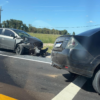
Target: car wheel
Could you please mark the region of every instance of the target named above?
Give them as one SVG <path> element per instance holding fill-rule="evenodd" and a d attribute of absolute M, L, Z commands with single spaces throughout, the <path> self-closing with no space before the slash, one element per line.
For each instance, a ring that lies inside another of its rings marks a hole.
<path fill-rule="evenodd" d="M 93 80 L 92 84 L 95 91 L 100 94 L 100 69 L 95 75 L 93 79 Z"/>
<path fill-rule="evenodd" d="M 22 55 L 24 52 L 24 47 L 20 45 L 18 45 L 16 49 L 17 50 L 15 50 L 17 55 Z"/>

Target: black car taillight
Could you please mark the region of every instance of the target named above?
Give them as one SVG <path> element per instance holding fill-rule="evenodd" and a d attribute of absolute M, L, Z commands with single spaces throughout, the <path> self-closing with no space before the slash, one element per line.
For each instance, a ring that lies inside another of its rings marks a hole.
<path fill-rule="evenodd" d="M 78 44 L 78 42 L 72 37 L 68 42 L 67 46 L 65 47 L 68 48 L 73 48 L 77 46 Z"/>
<path fill-rule="evenodd" d="M 68 69 L 68 66 L 65 66 L 66 69 Z"/>

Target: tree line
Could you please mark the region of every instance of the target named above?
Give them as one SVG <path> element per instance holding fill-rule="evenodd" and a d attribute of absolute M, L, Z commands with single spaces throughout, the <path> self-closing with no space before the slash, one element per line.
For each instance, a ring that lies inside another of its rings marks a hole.
<path fill-rule="evenodd" d="M 30 24 L 28 26 L 25 24 L 20 20 L 11 19 L 9 20 L 3 21 L 0 26 L 0 27 L 5 28 L 13 28 L 23 30 L 27 32 L 39 33 L 46 34 L 53 34 L 66 35 L 75 35 L 75 32 L 71 33 L 73 34 L 70 33 L 69 34 L 67 30 L 58 30 L 54 29 L 42 28 L 37 28 L 33 26 Z"/>

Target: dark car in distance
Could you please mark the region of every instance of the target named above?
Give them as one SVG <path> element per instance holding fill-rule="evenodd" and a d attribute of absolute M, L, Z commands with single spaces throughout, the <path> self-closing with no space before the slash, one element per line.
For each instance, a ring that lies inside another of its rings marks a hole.
<path fill-rule="evenodd" d="M 100 94 L 100 28 L 96 28 L 96 29 L 89 30 L 85 32 L 81 33 L 77 35 L 66 35 L 58 37 L 55 42 L 54 45 L 51 55 L 52 62 L 52 66 L 60 69 L 64 69 L 72 73 L 84 76 L 93 79 L 92 84 L 95 90 Z"/>
<path fill-rule="evenodd" d="M 43 48 L 43 44 L 42 41 L 35 37 L 30 36 L 29 34 L 24 31 L 16 29 L 10 28 L 0 28 L 0 48 L 12 50 L 16 52 L 16 54 L 22 55 L 21 54 L 25 53 L 25 51 L 32 51 L 32 54 L 34 50 L 34 55 L 39 54 L 40 53 L 42 48 Z"/>

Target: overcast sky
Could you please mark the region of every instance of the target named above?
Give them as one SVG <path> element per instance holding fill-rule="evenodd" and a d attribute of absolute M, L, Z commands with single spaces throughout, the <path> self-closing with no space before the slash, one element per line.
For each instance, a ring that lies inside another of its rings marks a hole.
<path fill-rule="evenodd" d="M 39 27 L 42 28 L 44 27 L 52 29 L 52 28 L 60 30 L 66 29 L 69 33 L 72 33 L 73 31 L 77 34 L 82 32 L 93 28 L 100 27 L 100 0 L 0 0 L 0 7 L 1 5 L 3 10 L 2 13 L 2 21 L 12 19 L 22 20 L 26 25 L 31 24 L 35 27 Z"/>

